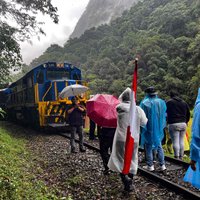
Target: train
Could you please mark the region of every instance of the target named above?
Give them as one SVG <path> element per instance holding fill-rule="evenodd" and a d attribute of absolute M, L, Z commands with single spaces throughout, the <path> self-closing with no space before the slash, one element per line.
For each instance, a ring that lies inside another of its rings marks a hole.
<path fill-rule="evenodd" d="M 1 95 L 4 102 L 1 101 L 1 106 L 2 104 L 7 113 L 8 120 L 21 122 L 25 124 L 34 126 L 36 128 L 49 127 L 57 127 L 66 126 L 67 120 L 67 115 L 66 111 L 68 107 L 71 103 L 71 97 L 65 98 L 63 99 L 59 98 L 59 93 L 67 86 L 74 84 L 79 84 L 87 86 L 87 82 L 82 79 L 81 70 L 75 66 L 71 64 L 66 62 L 62 63 L 50 62 L 46 62 L 36 67 L 31 70 L 21 78 L 15 82 L 11 84 L 6 88 L 0 91 L 0 95 Z M 78 98 L 80 103 L 85 104 L 88 98 L 87 91 Z"/>

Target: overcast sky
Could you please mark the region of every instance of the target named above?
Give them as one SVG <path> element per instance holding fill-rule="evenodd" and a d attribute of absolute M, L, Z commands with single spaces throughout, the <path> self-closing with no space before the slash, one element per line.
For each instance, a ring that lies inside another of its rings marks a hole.
<path fill-rule="evenodd" d="M 43 29 L 46 33 L 46 36 L 40 35 L 40 40 L 37 39 L 37 37 L 33 37 L 31 41 L 33 42 L 32 46 L 30 43 L 26 42 L 21 43 L 21 51 L 23 59 L 23 61 L 27 64 L 28 64 L 35 58 L 41 55 L 50 45 L 51 44 L 58 44 L 62 46 L 65 43 L 72 32 L 81 15 L 84 11 L 89 1 L 90 0 L 52 0 L 52 4 L 58 8 L 59 22 L 59 24 L 54 24 L 50 18 L 42 16 L 40 17 L 40 21 L 44 20 L 45 24 L 43 25 Z"/>

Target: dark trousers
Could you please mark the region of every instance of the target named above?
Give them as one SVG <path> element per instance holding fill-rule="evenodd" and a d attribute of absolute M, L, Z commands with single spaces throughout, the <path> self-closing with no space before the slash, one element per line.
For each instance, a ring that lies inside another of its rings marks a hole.
<path fill-rule="evenodd" d="M 96 126 L 95 122 L 90 119 L 90 123 L 89 136 L 90 139 L 94 139 L 95 138 L 95 134 L 94 136 Z"/>
<path fill-rule="evenodd" d="M 90 123 L 89 134 L 89 139 L 93 140 L 95 137 L 95 133 L 94 135 L 96 127 L 96 123 L 90 119 Z M 97 135 L 99 139 L 100 128 L 101 127 L 97 126 Z"/>
<path fill-rule="evenodd" d="M 75 150 L 75 134 L 78 133 L 79 137 L 79 145 L 80 149 L 83 149 L 83 126 L 71 126 L 71 137 L 70 141 L 71 149 L 74 150 Z"/>
<path fill-rule="evenodd" d="M 103 163 L 105 170 L 109 169 L 108 168 L 108 166 L 107 166 L 110 156 L 110 152 L 112 151 L 113 137 L 106 137 L 100 136 L 100 153 Z"/>

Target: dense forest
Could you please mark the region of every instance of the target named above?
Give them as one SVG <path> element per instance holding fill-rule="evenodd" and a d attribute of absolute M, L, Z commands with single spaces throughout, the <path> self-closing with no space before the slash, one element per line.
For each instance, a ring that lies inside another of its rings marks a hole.
<path fill-rule="evenodd" d="M 139 57 L 138 84 L 138 93 L 137 98 L 139 102 L 144 95 L 144 89 L 149 86 L 154 86 L 159 93 L 160 97 L 167 99 L 171 88 L 175 89 L 179 91 L 181 95 L 192 107 L 197 93 L 197 89 L 200 85 L 200 1 L 194 0 L 145 0 L 138 3 L 128 11 L 124 12 L 122 17 L 116 19 L 109 25 L 102 25 L 99 27 L 88 30 L 79 38 L 70 39 L 63 47 L 54 44 L 49 47 L 43 55 L 33 61 L 30 65 L 35 66 L 39 63 L 49 60 L 62 61 L 68 61 L 81 67 L 85 79 L 89 80 L 89 85 L 93 93 L 100 93 L 105 92 L 118 95 L 125 88 L 131 84 L 133 70 L 134 68 L 134 58 Z"/>

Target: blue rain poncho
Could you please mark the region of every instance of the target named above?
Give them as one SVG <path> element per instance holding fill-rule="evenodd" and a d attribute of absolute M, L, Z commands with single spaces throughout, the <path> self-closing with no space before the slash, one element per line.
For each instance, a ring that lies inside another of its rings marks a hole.
<path fill-rule="evenodd" d="M 153 96 L 146 95 L 140 104 L 140 106 L 144 111 L 148 120 L 148 122 L 145 128 L 142 129 L 141 138 L 141 147 L 143 147 L 145 143 L 146 144 L 152 145 L 155 148 L 160 145 L 161 142 L 164 137 L 164 129 L 166 125 L 166 105 L 165 101 L 157 97 L 157 95 Z"/>
<path fill-rule="evenodd" d="M 195 104 L 192 127 L 192 137 L 190 149 L 190 159 L 196 161 L 196 171 L 193 171 L 190 166 L 187 171 L 183 180 L 186 182 L 190 182 L 193 186 L 200 189 L 200 87 L 198 93 L 198 95 Z"/>
<path fill-rule="evenodd" d="M 190 150 L 190 156 L 191 160 L 193 160 L 200 163 L 200 87 L 198 93 L 198 95 L 195 104 L 192 127 L 192 138 Z"/>

